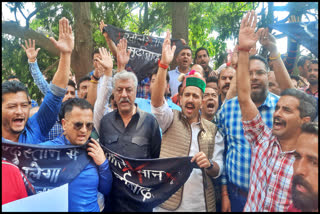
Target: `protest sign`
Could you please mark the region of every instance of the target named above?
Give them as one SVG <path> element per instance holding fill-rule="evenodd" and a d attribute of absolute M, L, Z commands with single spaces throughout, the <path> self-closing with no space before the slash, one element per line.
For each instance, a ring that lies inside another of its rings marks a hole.
<path fill-rule="evenodd" d="M 43 192 L 70 182 L 86 167 L 90 160 L 85 149 L 78 146 L 68 145 L 62 146 L 63 145 L 56 146 L 40 145 L 16 143 L 3 139 L 2 140 L 2 158 L 18 166 L 19 168 L 26 176 L 35 189 L 36 193 Z"/>
<path fill-rule="evenodd" d="M 130 59 L 126 67 L 126 70 L 134 72 L 137 76 L 139 82 L 150 75 L 154 71 L 158 69 L 158 60 L 160 59 L 162 52 L 162 46 L 164 38 L 155 37 L 141 34 L 139 34 L 124 30 L 108 24 L 103 30 L 108 33 L 108 35 L 113 42 L 117 45 L 120 39 L 124 37 L 127 41 L 128 50 L 131 50 Z M 183 45 L 180 39 L 171 39 L 172 45 L 175 44 L 177 48 L 177 50 L 182 49 Z"/>
<path fill-rule="evenodd" d="M 159 205 L 165 201 L 181 187 L 188 179 L 193 169 L 199 167 L 194 163 L 190 162 L 192 157 L 161 158 L 155 159 L 136 159 L 124 157 L 105 148 L 104 149 L 114 176 L 113 183 L 113 187 L 115 187 L 117 192 L 126 198 L 130 199 L 128 203 L 137 205 L 141 210 L 148 210 Z"/>

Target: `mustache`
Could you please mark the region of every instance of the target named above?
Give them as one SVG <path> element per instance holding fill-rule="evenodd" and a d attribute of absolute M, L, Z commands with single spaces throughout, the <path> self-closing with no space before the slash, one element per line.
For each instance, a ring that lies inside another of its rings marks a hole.
<path fill-rule="evenodd" d="M 228 83 L 226 83 L 222 88 L 230 87 L 230 84 Z"/>
<path fill-rule="evenodd" d="M 275 116 L 277 117 L 274 117 L 274 121 L 277 121 L 281 123 L 286 123 L 284 120 L 279 117 Z"/>
<path fill-rule="evenodd" d="M 292 184 L 293 189 L 294 187 L 295 189 L 296 185 L 300 185 L 304 187 L 310 192 L 312 193 L 313 191 L 311 186 L 308 182 L 304 180 L 302 176 L 298 175 L 296 175 L 293 177 Z"/>
<path fill-rule="evenodd" d="M 312 78 L 316 78 L 316 76 L 312 75 L 310 75 L 309 78 L 314 77 Z"/>
<path fill-rule="evenodd" d="M 188 107 L 186 106 L 191 105 L 194 109 L 195 107 L 196 106 L 192 103 L 186 103 L 185 107 Z"/>
<path fill-rule="evenodd" d="M 119 104 L 123 102 L 129 102 L 127 103 L 131 104 L 131 101 L 127 98 L 120 98 L 119 103 Z"/>

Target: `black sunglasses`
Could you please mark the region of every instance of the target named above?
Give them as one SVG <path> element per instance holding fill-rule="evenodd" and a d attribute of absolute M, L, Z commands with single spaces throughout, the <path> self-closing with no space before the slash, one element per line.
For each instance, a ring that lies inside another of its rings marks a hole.
<path fill-rule="evenodd" d="M 75 130 L 79 130 L 83 127 L 84 123 L 82 122 L 75 122 L 74 124 L 73 122 L 73 127 Z M 91 122 L 86 123 L 85 125 L 87 129 L 87 130 L 91 131 L 93 128 L 93 123 Z"/>

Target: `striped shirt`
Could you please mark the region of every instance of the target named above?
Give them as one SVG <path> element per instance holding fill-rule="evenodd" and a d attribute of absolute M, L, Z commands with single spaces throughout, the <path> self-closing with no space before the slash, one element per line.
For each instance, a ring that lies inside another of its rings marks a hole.
<path fill-rule="evenodd" d="M 280 144 L 276 136 L 272 135 L 272 131 L 262 120 L 260 114 L 257 114 L 255 118 L 250 121 L 243 121 L 244 134 L 246 138 L 251 145 L 252 153 L 250 180 L 250 187 L 246 204 L 244 208 L 244 212 L 286 212 L 292 202 L 291 193 L 291 184 L 293 176 L 293 164 L 295 160 L 294 153 L 295 150 L 292 151 L 282 152 Z"/>
<path fill-rule="evenodd" d="M 224 170 L 221 177 L 221 181 L 222 185 L 227 185 L 227 180 L 238 187 L 247 192 L 249 190 L 251 154 L 251 150 L 250 145 L 244 136 L 241 119 L 241 112 L 238 100 L 238 96 L 233 98 L 225 101 L 221 108 L 217 114 L 217 126 L 221 134 L 225 137 L 226 157 L 225 165 Z M 258 107 L 260 113 L 264 122 L 265 122 L 267 126 L 271 128 L 273 123 L 273 113 L 275 109 L 276 104 L 280 97 L 270 92 L 269 91 L 267 97 L 263 104 Z"/>

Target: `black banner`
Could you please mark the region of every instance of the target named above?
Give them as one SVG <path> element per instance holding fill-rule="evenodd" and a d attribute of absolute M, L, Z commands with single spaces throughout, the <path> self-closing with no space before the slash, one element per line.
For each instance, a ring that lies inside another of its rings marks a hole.
<path fill-rule="evenodd" d="M 28 179 L 34 186 L 36 193 L 46 191 L 70 182 L 86 167 L 90 160 L 86 150 L 82 147 L 70 145 L 60 145 L 56 146 L 42 145 L 37 145 L 18 143 L 2 139 L 2 158 L 18 166 L 21 171 L 25 174 Z"/>
<path fill-rule="evenodd" d="M 104 147 L 104 150 L 115 179 L 113 179 L 114 185 L 133 202 L 142 203 L 144 208 L 153 208 L 159 205 L 168 199 L 173 194 L 186 182 L 194 168 L 199 168 L 195 163 L 190 163 L 191 157 L 162 158 L 154 159 L 137 159 L 127 158 L 111 151 Z M 91 158 L 88 156 L 84 146 L 62 145 L 37 145 L 18 143 L 2 139 L 2 158 L 18 166 L 19 168 L 26 176 L 33 185 L 37 193 L 49 190 L 70 182 L 86 167 Z"/>
<path fill-rule="evenodd" d="M 192 157 L 161 158 L 157 159 L 136 159 L 124 157 L 105 148 L 106 154 L 115 179 L 113 179 L 114 184 L 112 185 L 117 187 L 117 191 L 127 195 L 130 200 L 139 204 L 143 203 L 143 207 L 147 210 L 156 207 L 165 201 L 181 187 L 188 179 L 193 169 L 194 168 L 199 168 L 195 162 L 191 163 L 190 161 Z"/>
<path fill-rule="evenodd" d="M 117 45 L 121 38 L 126 38 L 127 42 L 128 49 L 131 50 L 130 59 L 126 67 L 126 70 L 134 72 L 137 76 L 139 82 L 150 75 L 154 71 L 158 68 L 158 60 L 160 58 L 162 51 L 162 46 L 164 38 L 150 36 L 139 34 L 124 30 L 108 24 L 104 29 L 108 34 L 112 41 Z M 175 44 L 177 48 L 177 50 L 182 49 L 183 45 L 180 39 L 171 39 L 172 45 Z"/>

